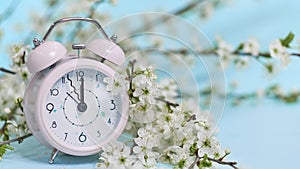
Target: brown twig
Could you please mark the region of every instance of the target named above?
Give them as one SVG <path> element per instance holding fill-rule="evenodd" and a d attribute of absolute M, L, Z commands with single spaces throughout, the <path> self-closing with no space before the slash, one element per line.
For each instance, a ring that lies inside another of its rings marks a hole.
<path fill-rule="evenodd" d="M 0 72 L 8 73 L 9 74 L 14 74 L 12 75 L 16 74 L 16 72 L 6 69 L 2 67 L 0 67 Z"/>
<path fill-rule="evenodd" d="M 176 107 L 180 105 L 178 103 L 174 103 L 167 100 L 165 100 L 161 98 L 155 98 L 156 100 L 161 101 L 165 103 L 169 106 Z"/>
<path fill-rule="evenodd" d="M 179 16 L 180 15 L 181 15 L 187 12 L 196 7 L 198 7 L 196 6 L 205 0 L 195 0 L 193 1 L 192 1 L 179 9 L 172 12 L 169 12 L 170 14 Z M 161 23 L 165 22 L 170 19 L 172 18 L 168 15 L 164 17 L 163 17 L 152 22 L 148 22 L 141 27 L 133 31 L 133 33 L 144 31 L 145 31 L 152 28 L 155 25 L 157 25 Z"/>
<path fill-rule="evenodd" d="M 227 161 L 223 161 L 223 159 L 225 156 L 229 155 L 227 154 L 222 158 L 218 159 L 215 159 L 210 157 L 206 157 L 207 160 L 223 165 L 226 165 L 232 167 L 234 169 L 240 169 L 236 166 L 237 164 L 237 162 Z M 198 153 L 196 153 L 196 157 L 192 164 L 187 168 L 189 169 L 193 169 L 195 165 L 201 161 L 201 159 L 204 159 L 204 156 L 200 157 L 199 157 Z M 195 151 L 198 152 L 198 151 L 199 150 Z"/>
<path fill-rule="evenodd" d="M 133 92 L 133 80 L 134 76 L 133 78 L 134 70 L 134 66 L 136 62 L 136 60 L 131 61 L 129 62 L 129 66 L 131 66 L 131 68 L 130 72 L 127 72 L 128 76 L 129 84 L 129 90 Z"/>
<path fill-rule="evenodd" d="M 194 51 L 187 49 L 184 48 L 180 49 L 172 49 L 158 50 L 152 46 L 153 47 L 149 46 L 148 47 L 138 48 L 137 47 L 130 49 L 132 48 L 127 48 L 125 51 L 125 53 L 129 53 L 137 51 L 141 51 L 149 53 L 151 52 L 155 52 L 161 54 L 169 55 L 174 54 L 182 55 L 186 55 L 190 53 L 192 53 L 201 57 L 209 57 L 211 56 L 218 57 L 217 53 L 216 52 L 217 48 L 215 49 L 216 48 L 211 49 Z M 259 58 L 272 59 L 271 54 L 268 52 L 261 52 L 257 54 L 259 55 L 253 55 L 250 53 L 243 52 L 237 51 L 235 51 L 231 53 L 231 55 L 235 55 L 237 56 L 253 58 L 257 60 L 258 62 L 259 63 L 266 67 L 269 65 Z M 290 56 L 300 57 L 300 53 L 289 53 L 289 57 Z"/>
<path fill-rule="evenodd" d="M 236 166 L 237 164 L 237 162 L 232 162 L 230 161 L 226 162 L 228 161 L 223 161 L 221 160 L 208 157 L 207 159 L 210 161 L 212 161 L 222 165 L 227 165 L 235 169 L 240 169 Z"/>
<path fill-rule="evenodd" d="M 22 136 L 12 139 L 1 142 L 0 141 L 0 146 L 5 144 L 9 144 L 15 142 L 17 142 L 18 140 L 19 145 L 22 141 L 23 143 L 23 140 L 33 135 L 31 134 L 33 133 L 29 133 L 27 134 Z"/>
<path fill-rule="evenodd" d="M 206 1 L 204 0 L 196 0 L 191 2 L 185 6 L 174 12 L 171 12 L 175 15 L 181 15 L 189 11 L 194 8 L 199 4 L 202 2 Z"/>
<path fill-rule="evenodd" d="M 49 4 L 44 14 L 40 14 L 40 12 L 39 15 L 39 16 L 42 16 L 37 19 L 33 19 L 37 22 L 35 23 L 40 23 L 44 20 L 48 20 L 46 21 L 52 20 L 52 17 L 56 16 L 52 14 L 57 13 L 57 11 L 55 10 L 59 9 L 59 2 L 63 2 L 61 1 L 55 1 L 55 3 L 50 5 L 49 7 Z M 33 28 L 26 36 L 25 41 L 23 42 L 27 43 L 32 42 L 32 38 L 34 34 L 35 35 L 37 30 L 33 30 Z"/>
<path fill-rule="evenodd" d="M 236 166 L 237 164 L 237 162 L 227 161 L 223 161 L 221 160 L 208 157 L 207 156 L 207 160 L 223 165 L 226 165 L 232 167 L 234 169 L 240 169 Z M 198 155 L 195 159 L 195 161 L 187 168 L 189 169 L 193 169 L 195 165 L 199 162 L 200 162 L 201 159 L 203 159 L 203 157 L 198 157 Z"/>
<path fill-rule="evenodd" d="M 69 40 L 71 42 L 73 42 L 76 36 L 74 35 L 77 35 L 82 29 L 82 22 L 78 22 L 74 28 L 71 32 L 69 36 L 70 37 Z M 88 13 L 86 17 L 89 18 L 93 18 L 93 17 L 95 14 L 95 12 L 99 5 L 103 2 L 105 1 L 95 1 L 91 6 Z"/>
<path fill-rule="evenodd" d="M 24 112 L 24 109 L 22 104 L 23 100 L 22 98 L 17 98 L 16 101 L 17 106 L 19 107 L 22 112 Z"/>
<path fill-rule="evenodd" d="M 3 135 L 5 131 L 7 127 L 7 125 L 8 125 L 6 121 L 5 121 L 1 128 L 0 129 L 0 136 L 2 133 Z"/>

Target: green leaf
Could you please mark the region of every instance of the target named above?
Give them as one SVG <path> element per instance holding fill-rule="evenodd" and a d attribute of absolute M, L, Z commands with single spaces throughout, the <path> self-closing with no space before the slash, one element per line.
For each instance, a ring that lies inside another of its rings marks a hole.
<path fill-rule="evenodd" d="M 270 86 L 270 88 L 269 86 L 267 90 L 273 92 L 277 92 L 275 91 L 279 90 L 279 85 L 278 84 L 274 84 Z"/>
<path fill-rule="evenodd" d="M 6 154 L 7 150 L 14 150 L 14 148 L 6 144 L 2 145 L 0 147 L 0 161 L 5 154 Z"/>
<path fill-rule="evenodd" d="M 298 100 L 298 95 L 296 95 L 290 94 L 292 95 L 283 96 L 279 96 L 280 99 L 286 103 L 296 103 Z"/>
<path fill-rule="evenodd" d="M 197 147 L 197 143 L 195 143 L 188 149 L 190 150 L 190 154 L 191 156 L 196 154 L 198 150 Z"/>
<path fill-rule="evenodd" d="M 203 158 L 198 165 L 198 168 L 200 169 L 204 168 L 208 168 L 212 166 L 212 162 L 208 159 L 208 157 L 206 153 Z"/>
<path fill-rule="evenodd" d="M 244 44 L 243 43 L 239 44 L 240 45 L 236 48 L 235 52 L 237 52 L 243 49 L 244 48 Z"/>
<path fill-rule="evenodd" d="M 178 163 L 178 167 L 181 169 L 183 169 L 185 165 L 186 161 L 187 160 L 181 159 Z"/>
<path fill-rule="evenodd" d="M 290 44 L 293 40 L 295 35 L 291 32 L 283 39 L 280 39 L 281 44 L 286 47 L 289 48 L 290 46 L 289 47 Z"/>

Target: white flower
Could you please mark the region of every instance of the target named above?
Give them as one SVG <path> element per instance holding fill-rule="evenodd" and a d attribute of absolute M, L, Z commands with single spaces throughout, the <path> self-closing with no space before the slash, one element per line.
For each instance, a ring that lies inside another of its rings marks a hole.
<path fill-rule="evenodd" d="M 121 75 L 117 73 L 116 72 L 113 78 L 108 77 L 104 78 L 103 82 L 107 83 L 106 89 L 108 90 L 106 91 L 109 91 L 114 95 L 120 94 L 122 92 L 127 91 L 128 81 L 124 78 L 127 78 L 123 75 Z"/>
<path fill-rule="evenodd" d="M 120 169 L 131 169 L 136 159 L 134 156 L 131 156 L 131 152 L 130 147 L 126 146 L 124 143 L 118 142 L 113 142 L 103 147 L 103 151 L 104 151 L 101 155 L 100 160 L 102 160 L 102 165 L 100 164 L 96 165 L 100 168 Z"/>
<path fill-rule="evenodd" d="M 165 150 L 164 155 L 166 158 L 167 156 L 170 163 L 171 161 L 171 164 L 179 165 L 177 164 L 182 163 L 181 165 L 183 164 L 182 168 L 187 168 L 193 163 L 194 159 L 191 155 L 190 157 L 190 152 L 189 148 L 191 147 L 170 146 Z"/>
<path fill-rule="evenodd" d="M 201 138 L 198 142 L 197 144 L 199 148 L 198 152 L 198 156 L 201 157 L 205 155 L 206 154 L 210 157 L 218 156 L 222 156 L 224 152 L 221 148 L 221 147 L 216 137 L 212 136 L 214 137 L 209 137 Z"/>
<path fill-rule="evenodd" d="M 197 140 L 197 134 L 196 136 L 195 131 L 192 126 L 191 128 L 191 123 L 187 123 L 184 127 L 179 127 L 179 128 L 175 130 L 173 138 L 174 143 L 176 143 L 176 145 L 183 145 L 189 147 Z"/>
<path fill-rule="evenodd" d="M 243 48 L 243 52 L 247 53 L 251 53 L 249 54 L 256 56 L 259 54 L 259 44 L 257 40 L 253 38 L 250 38 L 244 43 Z"/>
<path fill-rule="evenodd" d="M 151 131 L 148 131 L 143 128 L 140 128 L 138 131 L 139 137 L 134 139 L 134 141 L 136 144 L 137 145 L 133 147 L 133 152 L 138 155 L 138 160 L 147 168 L 155 167 L 156 165 L 156 158 L 158 157 L 159 153 L 153 151 L 153 147 L 157 145 L 155 140 L 152 136 Z"/>
<path fill-rule="evenodd" d="M 212 114 L 207 111 L 200 111 L 202 112 L 195 113 L 195 120 L 193 120 L 197 123 L 193 126 L 196 127 L 197 129 L 198 130 L 205 130 L 203 131 L 202 132 L 202 134 L 211 134 L 212 132 L 215 128 L 214 119 Z M 197 128 L 198 127 L 203 128 L 201 129 Z M 205 133 L 203 132 L 207 132 L 208 133 Z"/>
<path fill-rule="evenodd" d="M 214 11 L 214 2 L 212 1 L 205 1 L 202 5 L 202 7 L 200 11 L 201 13 L 201 17 L 204 17 L 202 18 L 207 19 L 212 16 L 212 15 Z"/>
<path fill-rule="evenodd" d="M 152 131 L 148 129 L 148 130 L 145 128 L 141 128 L 137 130 L 139 131 L 137 132 L 139 137 L 135 138 L 134 141 L 136 144 L 137 145 L 133 147 L 133 152 L 137 154 L 143 152 L 143 154 L 147 154 L 147 152 L 151 152 L 153 147 L 156 146 L 156 142 L 153 135 Z"/>
<path fill-rule="evenodd" d="M 152 81 L 157 79 L 157 75 L 155 73 L 155 67 L 153 66 L 148 66 L 144 72 L 143 73 L 144 75 Z"/>
<path fill-rule="evenodd" d="M 137 69 L 134 73 L 131 89 L 132 91 L 129 115 L 129 121 L 126 127 L 126 133 L 137 138 L 127 138 L 134 142 L 129 153 L 127 145 L 115 143 L 104 147 L 103 152 L 99 160 L 101 162 L 96 165 L 102 168 L 128 168 L 139 169 L 150 168 L 157 169 L 157 162 L 165 162 L 173 164 L 176 167 L 180 166 L 187 169 L 193 162 L 197 154 L 202 155 L 206 154 L 212 157 L 220 157 L 221 151 L 220 145 L 213 135 L 214 124 L 211 114 L 200 110 L 197 103 L 193 100 L 187 104 L 176 106 L 169 106 L 163 101 L 156 99 L 158 98 L 165 99 L 169 101 L 168 97 L 172 98 L 177 95 L 178 88 L 175 81 L 171 79 L 162 79 L 159 84 L 155 81 L 156 77 L 154 67 Z M 119 82 L 123 80 L 127 81 L 125 75 L 119 80 L 114 80 L 107 79 L 108 89 L 113 90 L 113 88 L 121 88 Z M 194 148 L 192 153 L 190 148 Z M 202 151 L 197 152 L 198 148 Z"/>
<path fill-rule="evenodd" d="M 145 103 L 139 102 L 138 103 L 130 106 L 130 108 L 129 115 L 132 121 L 140 123 L 149 123 L 153 121 L 157 118 L 159 112 L 157 110 L 155 105 L 149 103 Z"/>
<path fill-rule="evenodd" d="M 25 86 L 24 82 L 22 82 L 18 76 L 6 75 L 7 76 L 0 77 L 0 106 L 1 104 L 0 111 L 0 116 L 2 112 L 11 113 L 16 113 L 15 111 L 11 111 L 15 109 L 16 104 L 14 104 L 16 98 L 23 97 L 25 88 Z M 21 110 L 20 112 L 17 112 L 17 114 L 21 114 Z"/>
<path fill-rule="evenodd" d="M 11 113 L 11 109 L 7 107 L 5 109 L 4 107 L 4 112 L 8 114 Z"/>
<path fill-rule="evenodd" d="M 11 58 L 13 62 L 14 65 L 21 66 L 23 64 L 25 64 L 25 55 L 29 52 L 27 51 L 31 48 L 30 47 L 29 45 L 25 46 L 22 44 L 18 44 L 14 45 L 10 48 L 11 52 Z"/>
<path fill-rule="evenodd" d="M 143 84 L 144 85 L 149 85 L 149 86 L 153 85 L 153 83 L 157 78 L 156 74 L 155 73 L 155 68 L 152 66 L 147 67 L 145 68 L 141 66 L 140 65 L 139 71 L 140 73 L 133 79 L 133 83 L 137 85 Z"/>
<path fill-rule="evenodd" d="M 145 84 L 137 86 L 133 94 L 133 96 L 139 98 L 139 101 L 143 103 L 145 103 L 154 104 L 155 102 L 155 98 L 157 95 L 157 87 L 154 85 L 148 85 Z"/>
<path fill-rule="evenodd" d="M 222 66 L 226 68 L 229 64 L 232 59 L 233 59 L 233 54 L 232 56 L 233 50 L 233 46 L 229 44 L 225 41 L 222 39 L 218 38 L 217 40 L 218 46 L 216 52 L 219 57 L 220 57 Z"/>
<path fill-rule="evenodd" d="M 15 69 L 16 75 L 17 73 L 17 78 L 21 81 L 25 81 L 25 83 L 28 79 L 29 78 L 29 74 L 30 74 L 26 65 L 24 64 L 20 66 Z"/>
<path fill-rule="evenodd" d="M 269 48 L 270 53 L 271 57 L 278 59 L 280 59 L 281 62 L 283 66 L 287 66 L 290 62 L 289 53 L 287 52 L 287 48 L 284 46 L 282 44 L 279 39 L 278 39 L 274 40 L 274 41 L 270 43 Z"/>

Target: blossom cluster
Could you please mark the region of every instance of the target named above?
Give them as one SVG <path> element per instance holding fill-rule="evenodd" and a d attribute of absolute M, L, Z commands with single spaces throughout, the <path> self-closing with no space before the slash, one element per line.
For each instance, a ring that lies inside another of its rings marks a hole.
<path fill-rule="evenodd" d="M 130 108 L 129 113 L 130 117 L 124 133 L 127 136 L 125 140 L 121 140 L 113 142 L 104 147 L 99 159 L 98 168 L 131 168 L 158 168 L 157 163 L 164 163 L 171 164 L 173 168 L 186 168 L 190 167 L 195 168 L 207 167 L 207 169 L 214 166 L 209 160 L 205 164 L 205 158 L 220 159 L 226 156 L 228 152 L 221 148 L 218 140 L 214 135 L 215 128 L 212 116 L 208 112 L 200 110 L 196 103 L 190 100 L 177 105 L 175 98 L 178 94 L 178 88 L 175 81 L 167 78 L 158 80 L 153 66 L 145 67 L 139 66 L 134 62 L 129 62 L 129 68 L 127 68 L 127 75 L 117 74 L 114 78 L 106 78 L 107 90 L 116 93 L 125 88 L 130 96 Z M 203 161 L 195 163 L 196 160 Z M 136 70 L 132 70 L 134 65 Z"/>
<path fill-rule="evenodd" d="M 7 75 L 0 78 L 0 117 L 1 121 L 5 121 L 4 122 L 2 130 L 7 129 L 3 134 L 1 139 L 6 140 L 12 136 L 16 137 L 21 136 L 29 132 L 27 127 L 22 109 L 22 98 L 24 94 L 25 86 L 25 82 L 28 77 L 28 71 L 25 65 L 25 56 L 28 52 L 29 47 L 21 44 L 11 46 L 11 56 L 12 62 L 11 69 L 13 70 L 12 74 Z"/>
<path fill-rule="evenodd" d="M 294 37 L 294 33 L 289 33 L 285 38 L 281 39 L 276 39 L 272 41 L 269 45 L 269 51 L 264 53 L 260 51 L 260 46 L 257 40 L 253 38 L 249 38 L 246 42 L 242 42 L 236 49 L 230 44 L 218 36 L 216 39 L 216 53 L 219 57 L 221 61 L 222 66 L 226 68 L 230 63 L 234 63 L 238 66 L 243 66 L 247 65 L 250 57 L 254 58 L 259 59 L 259 57 L 268 58 L 274 58 L 280 61 L 282 66 L 285 67 L 290 63 L 290 56 L 291 54 L 287 51 L 290 47 L 290 43 L 291 43 Z M 260 62 L 263 63 L 269 73 L 274 73 L 274 63 L 268 62 Z"/>
<path fill-rule="evenodd" d="M 279 39 L 277 39 L 272 42 L 271 42 L 269 46 L 271 58 L 272 57 L 280 60 L 283 66 L 287 66 L 290 62 L 289 53 L 287 51 L 287 47 L 285 47 Z"/>

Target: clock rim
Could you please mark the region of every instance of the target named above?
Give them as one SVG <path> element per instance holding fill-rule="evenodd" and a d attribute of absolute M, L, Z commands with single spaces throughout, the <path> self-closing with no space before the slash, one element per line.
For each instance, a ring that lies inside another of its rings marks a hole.
<path fill-rule="evenodd" d="M 120 95 L 122 103 L 122 109 L 120 121 L 118 125 L 109 137 L 97 144 L 91 146 L 83 147 L 74 146 L 67 144 L 61 144 L 63 142 L 51 133 L 43 119 L 45 118 L 42 112 L 43 112 L 44 105 L 48 95 L 48 92 L 44 92 L 51 88 L 56 82 L 60 78 L 67 73 L 73 70 L 85 68 L 90 69 L 94 69 L 101 72 L 109 77 L 113 77 L 115 73 L 110 67 L 96 60 L 89 58 L 72 58 L 68 60 L 54 66 L 45 76 L 42 80 L 39 88 L 37 92 L 36 106 L 35 110 L 41 113 L 36 113 L 36 118 L 40 128 L 43 137 L 45 141 L 49 143 L 53 147 L 54 147 L 60 151 L 70 155 L 83 156 L 95 154 L 99 152 L 103 146 L 112 141 L 117 139 L 122 133 L 127 123 L 128 117 L 129 102 L 128 95 L 124 93 Z"/>

